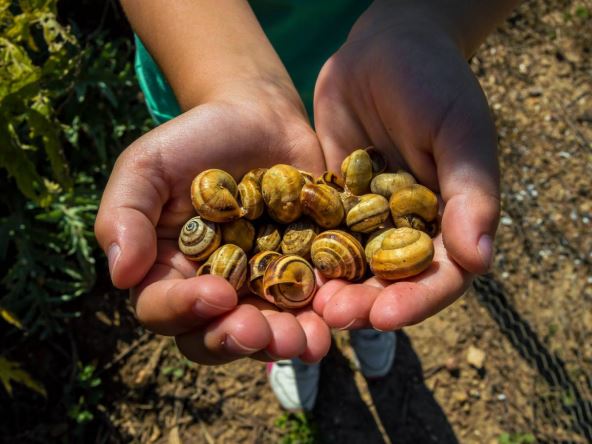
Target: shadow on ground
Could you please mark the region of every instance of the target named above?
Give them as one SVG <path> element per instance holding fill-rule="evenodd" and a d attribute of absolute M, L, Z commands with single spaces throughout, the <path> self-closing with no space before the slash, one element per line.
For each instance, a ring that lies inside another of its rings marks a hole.
<path fill-rule="evenodd" d="M 459 443 L 446 416 L 428 388 L 424 384 L 421 364 L 407 336 L 399 331 L 395 362 L 391 371 L 385 378 L 378 381 L 368 381 L 369 399 L 365 402 L 355 381 L 355 374 L 348 361 L 334 346 L 323 362 L 319 396 L 314 412 L 314 417 L 323 442 L 364 443 L 372 443 L 391 442 L 400 444 L 411 443 Z M 373 404 L 383 427 L 382 432 L 372 413 Z"/>

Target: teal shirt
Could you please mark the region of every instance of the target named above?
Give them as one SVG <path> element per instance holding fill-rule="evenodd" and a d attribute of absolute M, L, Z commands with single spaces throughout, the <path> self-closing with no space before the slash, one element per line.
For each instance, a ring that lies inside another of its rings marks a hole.
<path fill-rule="evenodd" d="M 369 5 L 370 1 L 358 0 L 253 0 L 251 5 L 268 37 L 290 74 L 298 90 L 307 109 L 312 117 L 312 108 L 314 87 L 319 71 L 326 60 L 342 45 L 355 21 Z M 135 66 L 138 79 L 151 115 L 159 125 L 181 114 L 181 110 L 168 83 L 149 53 L 136 35 L 136 51 Z"/>

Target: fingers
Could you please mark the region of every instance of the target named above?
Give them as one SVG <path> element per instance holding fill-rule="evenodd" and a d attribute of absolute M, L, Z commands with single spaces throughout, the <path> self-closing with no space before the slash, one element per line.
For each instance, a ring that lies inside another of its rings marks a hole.
<path fill-rule="evenodd" d="M 331 343 L 331 336 L 329 328 L 323 319 L 311 310 L 305 310 L 296 314 L 296 318 L 300 324 L 306 337 L 306 350 L 298 357 L 303 361 L 309 363 L 314 363 L 319 361 L 328 353 Z"/>
<path fill-rule="evenodd" d="M 432 266 L 422 274 L 404 281 L 394 283 L 388 286 L 378 294 L 370 311 L 369 318 L 370 322 L 374 328 L 384 331 L 391 331 L 409 325 L 415 324 L 437 313 L 460 297 L 470 284 L 472 277 L 456 264 L 447 254 L 441 241 L 441 237 L 434 239 L 436 252 Z"/>
<path fill-rule="evenodd" d="M 323 318 L 328 325 L 333 328 L 344 329 L 358 329 L 368 326 L 368 321 L 371 309 L 377 296 L 380 294 L 382 288 L 364 284 L 350 284 L 339 289 L 326 304 L 323 311 Z"/>
<path fill-rule="evenodd" d="M 476 81 L 457 100 L 444 121 L 434 141 L 434 157 L 437 165 L 441 194 L 446 204 L 442 220 L 442 231 L 445 245 L 451 256 L 464 268 L 473 273 L 485 273 L 491 264 L 493 253 L 493 242 L 500 212 L 499 189 L 499 172 L 495 131 L 485 99 Z"/>

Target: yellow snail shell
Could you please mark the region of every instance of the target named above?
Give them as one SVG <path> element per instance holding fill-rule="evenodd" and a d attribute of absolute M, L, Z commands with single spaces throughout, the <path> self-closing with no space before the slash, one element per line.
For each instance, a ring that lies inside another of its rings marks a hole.
<path fill-rule="evenodd" d="M 354 281 L 361 279 L 364 275 L 366 270 L 366 264 L 364 258 L 364 250 L 360 242 L 348 233 L 340 230 L 329 230 L 318 235 L 313 242 L 311 249 L 311 258 L 316 268 L 325 276 L 332 279 L 337 278 L 342 278 L 347 280 Z"/>
<path fill-rule="evenodd" d="M 347 190 L 340 192 L 340 199 L 344 208 L 345 214 L 347 215 L 352 208 L 359 203 L 360 200 L 360 196 L 357 196 L 353 194 Z"/>
<path fill-rule="evenodd" d="M 328 185 L 336 189 L 337 191 L 342 192 L 345 186 L 343 179 L 334 173 L 329 171 L 326 171 L 319 177 L 315 180 L 315 184 L 323 184 Z"/>
<path fill-rule="evenodd" d="M 216 275 L 224 278 L 237 290 L 241 288 L 245 281 L 247 269 L 247 257 L 244 251 L 239 247 L 233 244 L 227 244 L 218 248 L 202 266 L 197 271 L 196 275 L 199 276 L 206 274 Z"/>
<path fill-rule="evenodd" d="M 368 153 L 364 150 L 358 149 L 345 158 L 341 166 L 341 172 L 347 189 L 354 195 L 361 195 L 367 193 L 369 189 L 369 185 L 373 175 L 372 168 L 372 162 Z"/>
<path fill-rule="evenodd" d="M 371 269 L 375 276 L 388 280 L 398 280 L 417 275 L 428 268 L 432 262 L 434 254 L 434 248 L 432 240 L 426 233 L 410 228 L 398 228 L 390 230 L 383 240 L 380 248 L 374 252 L 370 265 Z"/>
<path fill-rule="evenodd" d="M 346 220 L 346 224 L 352 231 L 365 233 L 369 233 L 379 228 L 387 219 L 389 215 L 389 203 L 383 196 L 376 194 L 367 194 L 360 197 L 358 203 L 347 213 Z"/>
<path fill-rule="evenodd" d="M 299 170 L 300 173 L 304 179 L 305 183 L 306 184 L 315 183 L 314 177 L 311 173 L 301 170 Z"/>
<path fill-rule="evenodd" d="M 343 220 L 345 213 L 340 197 L 339 192 L 331 186 L 324 184 L 305 184 L 302 189 L 300 199 L 303 213 L 312 217 L 317 224 L 324 228 L 333 228 L 339 226 Z"/>
<path fill-rule="evenodd" d="M 202 261 L 208 258 L 213 251 L 217 249 L 221 241 L 221 233 L 219 225 L 196 216 L 188 220 L 183 227 L 180 234 L 178 242 L 180 251 L 191 261 Z"/>
<path fill-rule="evenodd" d="M 249 261 L 249 272 L 248 287 L 250 291 L 259 296 L 264 298 L 263 287 L 263 277 L 266 270 L 271 261 L 280 256 L 280 253 L 273 251 L 263 251 L 254 255 Z"/>
<path fill-rule="evenodd" d="M 191 196 L 193 205 L 195 209 L 202 218 L 215 222 L 228 222 L 239 218 L 244 215 L 244 210 L 241 209 L 237 201 L 237 184 L 231 175 L 222 170 L 216 169 L 210 169 L 204 171 L 195 177 L 191 185 Z"/>
<path fill-rule="evenodd" d="M 373 175 L 378 175 L 384 172 L 387 166 L 386 161 L 384 157 L 381 152 L 377 150 L 374 146 L 370 146 L 365 149 L 371 159 Z"/>
<path fill-rule="evenodd" d="M 265 207 L 261 190 L 260 181 L 257 181 L 253 176 L 249 175 L 244 177 L 238 185 L 238 191 L 240 198 L 241 205 L 245 213 L 244 217 L 250 220 L 254 220 L 259 218 L 263 214 Z"/>
<path fill-rule="evenodd" d="M 238 246 L 247 253 L 252 250 L 255 238 L 255 229 L 251 222 L 245 219 L 240 219 L 221 225 L 223 244 L 234 244 Z"/>
<path fill-rule="evenodd" d="M 379 194 L 389 199 L 394 192 L 400 189 L 416 183 L 415 178 L 410 174 L 404 171 L 400 171 L 396 173 L 385 173 L 375 176 L 372 180 L 370 185 L 372 193 Z"/>
<path fill-rule="evenodd" d="M 301 173 L 296 169 L 288 165 L 278 164 L 267 170 L 262 179 L 262 192 L 264 200 L 267 206 L 269 215 L 278 222 L 283 223 L 289 223 L 294 221 L 301 216 L 300 193 L 305 181 Z"/>
<path fill-rule="evenodd" d="M 247 172 L 242 178 L 242 180 L 253 180 L 259 184 L 260 184 L 263 176 L 267 170 L 267 168 L 256 168 Z"/>
<path fill-rule="evenodd" d="M 366 260 L 370 266 L 372 259 L 373 255 L 381 246 L 383 240 L 390 230 L 395 229 L 391 227 L 387 227 L 379 230 L 373 233 L 368 240 L 364 249 L 365 253 Z"/>
<path fill-rule="evenodd" d="M 398 190 L 393 193 L 389 201 L 392 216 L 395 223 L 397 218 L 413 215 L 421 217 L 424 221 L 429 222 L 433 221 L 438 216 L 438 200 L 436 194 L 424 186 L 419 184 L 414 184 Z"/>
<path fill-rule="evenodd" d="M 319 232 L 317 225 L 311 222 L 303 221 L 299 221 L 291 224 L 285 230 L 280 247 L 283 254 L 300 256 L 307 259 L 310 255 L 310 249 L 313 241 Z"/>
<path fill-rule="evenodd" d="M 258 227 L 255 243 L 255 248 L 254 252 L 267 251 L 279 251 L 282 238 L 280 227 L 275 224 L 271 223 L 267 223 L 262 225 Z"/>
<path fill-rule="evenodd" d="M 279 307 L 285 309 L 294 309 L 302 307 L 310 303 L 314 295 L 316 288 L 316 283 L 313 268 L 306 260 L 298 256 L 292 255 L 284 255 L 271 261 L 264 274 L 263 283 L 264 298 Z"/>

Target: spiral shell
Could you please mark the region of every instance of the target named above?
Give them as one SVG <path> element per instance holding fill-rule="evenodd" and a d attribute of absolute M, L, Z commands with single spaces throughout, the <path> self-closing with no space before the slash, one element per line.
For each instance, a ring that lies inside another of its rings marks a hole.
<path fill-rule="evenodd" d="M 396 227 L 409 227 L 419 229 L 432 235 L 436 233 L 438 226 L 437 222 L 438 208 L 438 202 L 437 197 L 432 191 L 420 184 L 414 184 L 395 191 L 392 195 L 389 203 L 392 217 Z"/>
<path fill-rule="evenodd" d="M 260 180 L 257 180 L 255 175 L 248 173 L 241 181 L 238 185 L 238 191 L 240 198 L 241 206 L 245 212 L 244 217 L 250 220 L 254 220 L 258 218 L 263 214 L 265 207 L 261 189 Z"/>
<path fill-rule="evenodd" d="M 202 266 L 197 271 L 196 276 L 208 274 L 220 276 L 227 280 L 236 290 L 240 289 L 245 282 L 247 269 L 247 256 L 241 248 L 232 244 L 227 244 L 218 248 Z"/>
<path fill-rule="evenodd" d="M 390 231 L 395 229 L 391 227 L 387 227 L 379 230 L 373 233 L 368 240 L 364 249 L 365 253 L 366 260 L 370 266 L 371 264 L 372 258 L 374 254 L 381 246 L 382 242 L 385 237 Z"/>
<path fill-rule="evenodd" d="M 354 281 L 361 279 L 364 275 L 366 271 L 366 264 L 364 258 L 364 250 L 359 242 L 350 234 L 340 230 L 329 230 L 318 235 L 313 242 L 311 249 L 311 258 L 316 268 L 325 276 L 329 278 L 342 278 L 347 280 Z"/>
<path fill-rule="evenodd" d="M 317 184 L 323 184 L 328 185 L 336 189 L 337 191 L 342 192 L 345 186 L 343 179 L 334 173 L 329 171 L 326 171 L 314 181 Z"/>
<path fill-rule="evenodd" d="M 249 171 L 243 176 L 242 180 L 253 180 L 259 184 L 260 184 L 263 176 L 267 170 L 267 168 L 256 168 Z"/>
<path fill-rule="evenodd" d="M 314 295 L 316 288 L 316 283 L 313 268 L 306 260 L 298 256 L 292 255 L 285 255 L 274 259 L 267 267 L 263 279 L 263 286 L 264 298 L 281 308 L 286 309 L 295 309 L 300 308 L 310 303 Z"/>
<path fill-rule="evenodd" d="M 191 185 L 191 195 L 193 206 L 202 218 L 215 222 L 228 222 L 239 218 L 243 216 L 245 212 L 239 205 L 236 198 L 238 192 L 236 183 L 231 175 L 222 170 L 216 169 L 210 169 L 204 171 L 195 177 Z"/>
<path fill-rule="evenodd" d="M 180 251 L 191 261 L 202 261 L 208 258 L 212 252 L 216 250 L 220 244 L 221 240 L 221 231 L 219 226 L 212 222 L 204 220 L 197 215 L 186 222 L 181 231 L 178 242 Z"/>
<path fill-rule="evenodd" d="M 273 251 L 263 251 L 254 255 L 249 261 L 249 272 L 248 287 L 250 291 L 259 296 L 264 298 L 263 287 L 263 277 L 266 270 L 271 261 L 280 256 L 280 253 Z"/>
<path fill-rule="evenodd" d="M 271 167 L 263 176 L 261 185 L 264 200 L 267 206 L 269 215 L 278 222 L 283 223 L 289 223 L 295 221 L 301 214 L 300 193 L 305 181 L 301 173 L 296 169 L 288 165 L 281 164 Z"/>
<path fill-rule="evenodd" d="M 285 230 L 280 247 L 283 254 L 300 256 L 307 259 L 310 255 L 310 249 L 313 241 L 319 232 L 317 225 L 311 222 L 303 221 L 299 221 L 291 224 Z"/>
<path fill-rule="evenodd" d="M 372 168 L 372 162 L 368 153 L 364 150 L 358 149 L 345 158 L 341 166 L 341 172 L 347 189 L 354 195 L 361 195 L 367 193 L 369 189 L 369 185 L 373 175 Z"/>
<path fill-rule="evenodd" d="M 255 242 L 255 252 L 268 251 L 279 251 L 282 238 L 280 227 L 275 224 L 271 223 L 267 223 L 262 225 L 258 228 L 256 237 Z"/>
<path fill-rule="evenodd" d="M 252 250 L 255 238 L 255 228 L 250 221 L 243 219 L 238 219 L 238 220 L 223 224 L 221 228 L 223 243 L 226 244 L 234 244 L 238 246 L 247 253 Z"/>
<path fill-rule="evenodd" d="M 316 183 L 315 182 L 314 176 L 311 173 L 301 170 L 299 170 L 299 171 L 303 178 L 306 184 Z"/>
<path fill-rule="evenodd" d="M 385 173 L 375 176 L 372 180 L 370 185 L 372 193 L 380 194 L 389 200 L 393 192 L 416 183 L 415 178 L 410 174 L 404 171 L 400 171 L 396 173 Z"/>
<path fill-rule="evenodd" d="M 387 219 L 389 215 L 389 203 L 383 196 L 376 194 L 367 194 L 360 197 L 359 202 L 347 213 L 346 220 L 347 226 L 353 231 L 365 233 L 369 233 L 379 228 Z"/>
<path fill-rule="evenodd" d="M 432 240 L 426 233 L 410 228 L 398 228 L 390 230 L 383 240 L 380 248 L 374 252 L 370 266 L 372 271 L 377 277 L 388 280 L 397 280 L 417 275 L 428 268 L 432 262 L 434 254 L 434 248 Z"/>
<path fill-rule="evenodd" d="M 345 214 L 347 215 L 352 208 L 359 203 L 360 199 L 360 196 L 357 196 L 353 194 L 347 190 L 346 190 L 340 193 L 340 199 L 344 208 Z"/>
<path fill-rule="evenodd" d="M 312 217 L 317 224 L 324 228 L 333 228 L 339 226 L 343 220 L 345 213 L 340 197 L 339 192 L 331 186 L 323 184 L 305 184 L 302 189 L 300 199 L 303 213 Z"/>

